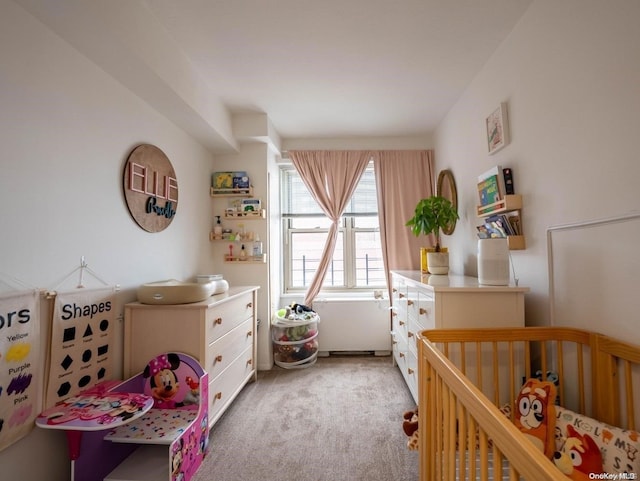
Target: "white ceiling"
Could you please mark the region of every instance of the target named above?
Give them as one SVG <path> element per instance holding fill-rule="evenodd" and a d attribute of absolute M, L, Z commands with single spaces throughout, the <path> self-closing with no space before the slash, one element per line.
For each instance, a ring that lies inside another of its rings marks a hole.
<path fill-rule="evenodd" d="M 281 140 L 323 138 L 429 136 L 524 13 L 533 0 L 90 0 L 14 0 L 99 66 L 213 151 L 236 149 L 238 136 L 232 121 L 238 113 L 265 113 Z"/>
<path fill-rule="evenodd" d="M 231 111 L 266 112 L 282 138 L 419 135 L 432 131 L 524 13 L 532 0 L 144 0 L 148 7 L 210 83 L 212 88 Z"/>

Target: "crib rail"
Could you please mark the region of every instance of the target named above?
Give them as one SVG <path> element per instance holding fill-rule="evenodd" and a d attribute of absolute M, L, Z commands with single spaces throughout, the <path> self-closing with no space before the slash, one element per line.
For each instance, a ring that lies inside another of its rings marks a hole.
<path fill-rule="evenodd" d="M 512 329 L 446 329 L 423 331 L 418 340 L 419 359 L 420 475 L 420 481 L 470 479 L 567 480 L 565 476 L 521 434 L 512 422 L 498 407 L 504 404 L 512 406 L 524 379 L 540 374 L 542 379 L 557 380 L 560 404 L 583 413 L 589 413 L 605 422 L 630 429 L 635 428 L 633 393 L 634 367 L 640 363 L 640 351 L 634 346 L 597 334 L 570 328 L 516 328 Z"/>

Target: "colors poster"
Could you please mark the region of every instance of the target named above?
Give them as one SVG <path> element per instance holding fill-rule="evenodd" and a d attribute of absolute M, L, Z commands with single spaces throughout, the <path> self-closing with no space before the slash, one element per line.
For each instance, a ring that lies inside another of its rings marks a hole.
<path fill-rule="evenodd" d="M 40 294 L 35 289 L 0 295 L 0 450 L 4 449 L 29 433 L 34 426 L 34 420 L 41 410 L 42 378 L 40 331 Z"/>

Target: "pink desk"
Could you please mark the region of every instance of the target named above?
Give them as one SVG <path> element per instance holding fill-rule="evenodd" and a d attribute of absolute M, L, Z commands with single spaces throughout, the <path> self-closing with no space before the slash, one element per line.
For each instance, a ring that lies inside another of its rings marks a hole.
<path fill-rule="evenodd" d="M 153 407 L 153 397 L 144 394 L 112 391 L 116 386 L 122 385 L 122 381 L 105 381 L 68 399 L 63 402 L 44 411 L 37 417 L 35 423 L 39 428 L 64 430 L 67 437 L 70 458 L 72 463 L 72 481 L 75 473 L 73 464 L 80 456 L 82 433 L 88 431 L 95 431 L 110 430 L 133 421 L 141 417 Z"/>

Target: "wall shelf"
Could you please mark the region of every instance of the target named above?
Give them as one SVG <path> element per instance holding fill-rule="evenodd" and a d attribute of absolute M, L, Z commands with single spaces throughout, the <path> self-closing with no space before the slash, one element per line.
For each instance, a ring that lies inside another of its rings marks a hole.
<path fill-rule="evenodd" d="M 262 264 L 266 263 L 266 253 L 258 256 L 249 256 L 244 257 L 224 255 L 224 263 L 230 263 L 253 264 Z"/>
<path fill-rule="evenodd" d="M 210 187 L 210 197 L 253 197 L 253 185 L 248 188 L 241 189 L 237 188 L 218 188 Z"/>
<path fill-rule="evenodd" d="M 477 206 L 477 215 L 480 217 L 486 217 L 492 215 L 504 213 L 522 209 L 522 199 L 521 195 L 505 195 L 504 198 L 494 203 L 481 206 Z"/>
<path fill-rule="evenodd" d="M 489 217 L 494 215 L 507 214 L 514 212 L 518 214 L 521 230 L 522 228 L 522 218 L 521 213 L 522 205 L 522 199 L 521 195 L 505 195 L 502 199 L 494 203 L 481 206 L 477 206 L 477 216 L 483 218 Z M 526 249 L 525 235 L 508 235 L 507 239 L 510 250 L 522 250 Z"/>
<path fill-rule="evenodd" d="M 225 211 L 223 218 L 229 220 L 258 220 L 266 218 L 266 209 L 259 209 L 261 210 L 253 211 L 233 212 L 229 212 Z"/>

